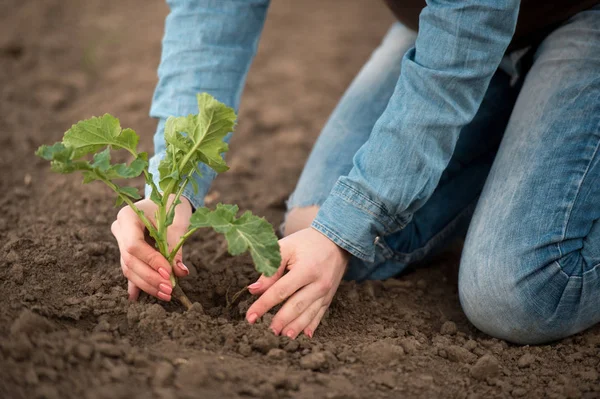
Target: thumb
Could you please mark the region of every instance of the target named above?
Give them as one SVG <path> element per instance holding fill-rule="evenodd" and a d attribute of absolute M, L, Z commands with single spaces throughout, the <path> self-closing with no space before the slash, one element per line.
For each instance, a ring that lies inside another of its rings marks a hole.
<path fill-rule="evenodd" d="M 173 224 L 167 230 L 167 239 L 170 251 L 177 245 L 180 240 L 181 236 L 185 235 L 186 230 L 186 226 L 180 226 Z M 178 277 L 183 277 L 188 276 L 190 272 L 187 266 L 183 262 L 183 247 L 181 247 L 174 258 L 173 263 L 173 270 L 174 274 Z"/>
<path fill-rule="evenodd" d="M 254 283 L 249 285 L 248 289 L 252 295 L 259 295 L 263 293 L 283 276 L 288 266 L 292 263 L 291 258 L 292 250 L 287 244 L 286 238 L 279 240 L 281 256 L 281 263 L 276 273 L 269 277 L 265 276 L 264 274 Z"/>

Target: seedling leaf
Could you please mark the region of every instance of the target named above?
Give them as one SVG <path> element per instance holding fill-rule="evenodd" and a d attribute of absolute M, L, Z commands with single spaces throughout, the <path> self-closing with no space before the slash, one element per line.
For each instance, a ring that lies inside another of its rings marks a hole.
<path fill-rule="evenodd" d="M 268 276 L 275 273 L 281 261 L 277 239 L 270 224 L 264 219 L 247 212 L 237 219 L 238 206 L 218 204 L 215 210 L 202 207 L 193 214 L 188 231 L 171 250 L 167 241 L 167 229 L 174 221 L 176 207 L 184 190 L 184 185 L 190 182 L 195 193 L 199 191 L 198 182 L 190 176 L 195 172 L 201 176 L 201 164 L 207 165 L 218 173 L 228 170 L 223 155 L 228 149 L 227 143 L 223 141 L 227 134 L 233 130 L 236 118 L 234 110 L 221 103 L 207 93 L 197 95 L 199 111 L 197 115 L 168 118 L 165 127 L 166 152 L 158 167 L 159 177 L 158 188 L 148 168 L 148 154 L 144 152 L 137 153 L 138 136 L 132 129 L 122 129 L 118 119 L 108 114 L 78 122 L 64 134 L 63 141 L 50 146 L 42 145 L 35 154 L 51 162 L 51 170 L 63 174 L 81 171 L 84 177 L 83 184 L 101 180 L 117 194 L 116 206 L 126 202 L 138 216 L 154 240 L 159 251 L 171 262 L 187 238 L 198 228 L 210 227 L 225 236 L 230 254 L 235 255 L 249 251 L 258 271 Z M 143 211 L 132 202 L 141 198 L 136 187 L 120 187 L 115 180 L 136 178 L 144 173 L 146 183 L 151 187 L 150 198 L 157 206 L 154 223 L 150 221 Z M 111 150 L 125 150 L 134 157 L 130 163 L 111 163 Z M 188 307 L 192 304 L 181 292 L 177 297 Z M 177 291 L 176 278 L 171 274 L 172 285 Z M 173 194 L 175 199 L 169 203 L 169 200 Z"/>
<path fill-rule="evenodd" d="M 196 210 L 190 220 L 190 230 L 205 227 L 211 227 L 216 231 L 225 235 L 228 245 L 228 252 L 234 256 L 249 251 L 255 265 L 256 270 L 267 276 L 273 275 L 280 266 L 281 258 L 278 241 L 271 224 L 263 218 L 258 217 L 247 211 L 239 218 L 235 218 L 239 208 L 235 205 L 218 204 L 214 211 L 204 207 Z"/>
<path fill-rule="evenodd" d="M 63 140 L 64 145 L 74 150 L 74 158 L 79 158 L 83 155 L 96 152 L 106 146 L 110 146 L 116 149 L 124 149 L 135 154 L 139 138 L 135 132 L 131 129 L 126 129 L 122 130 L 118 119 L 109 114 L 99 117 L 93 117 L 89 119 L 81 121 L 71 127 L 65 134 Z"/>

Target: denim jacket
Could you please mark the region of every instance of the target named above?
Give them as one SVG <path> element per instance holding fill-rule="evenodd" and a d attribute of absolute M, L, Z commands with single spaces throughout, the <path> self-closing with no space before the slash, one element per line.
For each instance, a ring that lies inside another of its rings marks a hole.
<path fill-rule="evenodd" d="M 461 128 L 471 121 L 478 109 L 492 77 L 498 67 L 515 31 L 520 0 L 429 0 L 420 17 L 416 44 L 402 59 L 402 72 L 386 109 L 376 123 L 369 139 L 354 156 L 353 168 L 348 175 L 340 177 L 329 196 L 322 206 L 312 226 L 348 252 L 364 261 L 373 261 L 378 238 L 402 229 L 432 194 L 452 155 Z M 171 10 L 167 18 L 159 73 L 159 82 L 155 92 L 150 115 L 160 119 L 154 139 L 155 153 L 150 162 L 151 173 L 158 179 L 158 164 L 165 154 L 164 124 L 168 115 L 185 115 L 197 112 L 195 93 L 208 92 L 237 111 L 246 76 L 255 54 L 270 0 L 168 0 Z M 188 185 L 183 194 L 196 207 L 201 206 L 215 173 L 204 166 L 202 176 L 194 176 L 200 188 L 196 195 Z"/>

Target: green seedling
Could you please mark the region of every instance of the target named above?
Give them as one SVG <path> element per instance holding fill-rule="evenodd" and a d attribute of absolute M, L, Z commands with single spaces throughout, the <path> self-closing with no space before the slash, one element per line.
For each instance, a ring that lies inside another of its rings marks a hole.
<path fill-rule="evenodd" d="M 165 127 L 166 155 L 159 165 L 160 180 L 157 187 L 148 168 L 148 153 L 137 151 L 139 136 L 131 129 L 122 129 L 118 119 L 108 114 L 78 122 L 65 132 L 63 140 L 50 146 L 42 145 L 35 154 L 51 162 L 51 169 L 55 172 L 66 174 L 82 171 L 84 184 L 100 180 L 117 194 L 116 207 L 127 203 L 139 217 L 154 240 L 157 249 L 172 265 L 175 256 L 186 240 L 198 229 L 208 227 L 225 236 L 230 255 L 238 255 L 248 251 L 258 272 L 270 276 L 275 273 L 281 261 L 278 241 L 272 226 L 263 218 L 258 217 L 247 211 L 238 217 L 238 205 L 218 204 L 214 210 L 204 207 L 196 209 L 191 217 L 188 230 L 173 248 L 168 248 L 167 231 L 174 219 L 175 209 L 187 184 L 191 184 L 196 193 L 198 189 L 192 175 L 201 172 L 199 166 L 204 163 L 218 173 L 228 170 L 223 154 L 229 149 L 223 138 L 234 129 L 236 117 L 234 110 L 224 105 L 208 94 L 204 93 L 197 96 L 199 112 L 185 117 L 168 117 Z M 119 186 L 116 181 L 135 178 L 143 174 L 151 190 L 150 198 L 158 207 L 155 217 L 156 224 L 151 223 L 143 212 L 132 202 L 141 198 L 137 189 L 130 186 Z M 171 274 L 170 279 L 173 286 L 173 296 L 189 309 L 192 304 L 179 285 L 175 276 Z M 128 163 L 111 163 L 111 151 L 126 150 L 133 159 Z"/>

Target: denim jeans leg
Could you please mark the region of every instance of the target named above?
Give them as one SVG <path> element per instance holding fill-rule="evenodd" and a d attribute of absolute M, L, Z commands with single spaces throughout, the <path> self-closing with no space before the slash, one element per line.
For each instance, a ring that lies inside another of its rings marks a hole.
<path fill-rule="evenodd" d="M 384 262 L 376 262 L 363 268 L 369 272 L 359 277 L 363 279 L 385 279 L 401 273 L 408 265 L 421 261 L 443 248 L 456 237 L 465 235 L 478 198 L 483 187 L 514 105 L 518 92 L 518 85 L 511 84 L 513 78 L 502 70 L 498 70 L 492 80 L 477 114 L 470 124 L 462 129 L 453 155 L 434 192 L 424 206 L 415 212 L 411 221 L 404 229 L 388 236 L 383 237 L 380 243 L 383 252 L 390 254 Z"/>
<path fill-rule="evenodd" d="M 476 117 L 462 132 L 453 157 L 442 177 L 438 188 L 425 206 L 416 212 L 411 223 L 402 231 L 383 238 L 378 244 L 375 262 L 368 263 L 352 257 L 345 278 L 354 280 L 375 279 L 384 279 L 400 273 L 409 264 L 420 260 L 445 244 L 458 234 L 465 234 L 477 198 L 484 183 L 516 97 L 517 88 L 511 85 L 512 77 L 500 69 L 493 78 L 483 103 Z M 414 45 L 416 34 L 398 23 L 393 25 L 383 42 L 357 76 L 334 111 L 317 141 L 305 166 L 296 188 L 288 201 L 288 210 L 298 207 L 319 206 L 324 202 L 339 177 L 348 174 L 352 167 L 352 157 L 369 137 L 375 123 L 386 107 L 400 73 L 401 60 L 405 52 Z"/>
<path fill-rule="evenodd" d="M 496 337 L 521 344 L 537 344 L 559 339 L 578 332 L 600 322 L 600 6 L 580 13 L 549 34 L 536 51 L 533 64 L 527 75 L 493 166 L 476 209 L 465 244 L 459 275 L 459 290 L 461 303 L 466 314 L 474 325 L 484 332 Z"/>

